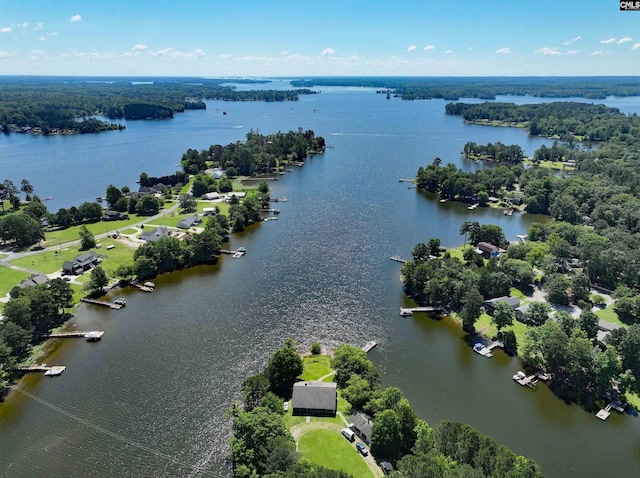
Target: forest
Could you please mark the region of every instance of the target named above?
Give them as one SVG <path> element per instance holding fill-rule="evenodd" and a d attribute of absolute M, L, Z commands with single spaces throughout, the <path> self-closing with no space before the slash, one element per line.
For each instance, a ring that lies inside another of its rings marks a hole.
<path fill-rule="evenodd" d="M 308 88 L 315 86 L 350 86 L 378 88 L 378 93 L 385 94 L 406 100 L 441 99 L 456 101 L 463 98 L 495 99 L 497 95 L 506 95 L 565 98 L 578 97 L 593 99 L 603 99 L 609 96 L 640 96 L 640 79 L 627 77 L 468 77 L 464 78 L 444 77 L 319 77 L 308 79 L 291 81 L 292 86 Z"/>
<path fill-rule="evenodd" d="M 102 116 L 112 119 L 126 118 L 131 119 L 154 117 L 169 117 L 176 113 L 191 109 L 201 109 L 206 107 L 202 100 L 247 101 L 297 101 L 300 94 L 314 94 L 311 90 L 304 89 L 292 90 L 263 90 L 237 91 L 234 87 L 221 85 L 229 80 L 218 80 L 179 78 L 156 78 L 145 81 L 117 78 L 106 79 L 38 77 L 34 78 L 14 77 L 2 77 L 0 81 L 2 92 L 0 99 L 0 124 L 4 133 L 17 132 L 37 132 L 48 134 L 63 130 L 67 132 L 97 132 L 112 129 L 123 129 L 121 125 L 111 123 L 92 117 Z M 145 105 L 153 110 L 142 111 L 139 105 Z"/>

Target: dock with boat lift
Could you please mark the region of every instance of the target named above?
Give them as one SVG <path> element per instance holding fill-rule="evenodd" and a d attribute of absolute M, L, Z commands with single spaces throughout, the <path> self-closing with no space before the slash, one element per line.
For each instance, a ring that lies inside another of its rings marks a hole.
<path fill-rule="evenodd" d="M 400 308 L 400 315 L 404 317 L 413 315 L 413 314 L 418 312 L 431 313 L 435 312 L 436 313 L 441 313 L 445 311 L 444 307 L 440 306 L 424 306 L 426 307 L 404 308 Z"/>
<path fill-rule="evenodd" d="M 25 373 L 43 373 L 47 376 L 56 376 L 62 374 L 65 370 L 67 366 L 47 366 L 45 363 L 40 365 L 24 366 L 19 367 L 15 367 L 14 370 L 19 371 Z"/>
<path fill-rule="evenodd" d="M 401 257 L 402 256 L 395 255 L 393 256 L 391 256 L 391 260 L 398 262 L 405 264 L 408 260 Z"/>
<path fill-rule="evenodd" d="M 118 310 L 125 306 L 125 303 L 119 303 L 115 302 L 103 301 L 92 299 L 86 298 L 82 298 L 81 301 L 86 303 L 112 308 L 110 309 Z"/>
<path fill-rule="evenodd" d="M 50 339 L 53 338 L 84 338 L 88 341 L 96 341 L 101 340 L 104 334 L 104 331 L 72 331 L 68 332 L 52 333 L 44 336 L 44 338 Z"/>
<path fill-rule="evenodd" d="M 130 286 L 138 289 L 144 292 L 151 293 L 155 291 L 154 287 L 151 287 L 147 285 L 143 285 L 138 283 L 133 282 L 129 282 Z"/>
<path fill-rule="evenodd" d="M 239 249 L 235 251 L 231 250 L 222 249 L 221 248 L 220 253 L 231 255 L 232 255 L 233 258 L 241 258 L 246 252 L 246 250 L 241 250 Z"/>

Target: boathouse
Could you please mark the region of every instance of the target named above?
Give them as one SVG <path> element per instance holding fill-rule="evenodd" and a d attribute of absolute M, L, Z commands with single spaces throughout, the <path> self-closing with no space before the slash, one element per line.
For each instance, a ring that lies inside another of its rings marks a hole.
<path fill-rule="evenodd" d="M 492 257 L 498 257 L 500 254 L 500 249 L 496 246 L 490 243 L 486 242 L 479 242 L 476 247 L 476 252 L 482 255 L 487 258 Z"/>
<path fill-rule="evenodd" d="M 362 413 L 358 412 L 349 416 L 350 423 L 349 428 L 364 442 L 370 446 L 371 442 L 372 418 Z"/>
<path fill-rule="evenodd" d="M 335 416 L 337 408 L 337 394 L 335 382 L 307 381 L 295 383 L 293 387 L 292 404 L 292 412 L 294 416 Z"/>

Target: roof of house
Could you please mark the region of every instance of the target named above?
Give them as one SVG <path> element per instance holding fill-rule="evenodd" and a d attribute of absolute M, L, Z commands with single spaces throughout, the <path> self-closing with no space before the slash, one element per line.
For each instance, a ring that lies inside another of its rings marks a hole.
<path fill-rule="evenodd" d="M 483 252 L 493 253 L 498 251 L 499 249 L 498 247 L 490 243 L 486 242 L 480 242 L 477 244 L 477 248 Z"/>
<path fill-rule="evenodd" d="M 599 329 L 603 331 L 612 331 L 621 328 L 621 326 L 617 324 L 613 323 L 600 319 L 599 318 L 598 327 Z"/>
<path fill-rule="evenodd" d="M 372 423 L 371 418 L 366 415 L 362 413 L 358 412 L 358 413 L 350 415 L 349 418 L 351 425 L 358 429 L 365 435 L 370 438 L 371 432 Z"/>
<path fill-rule="evenodd" d="M 196 216 L 191 216 L 181 220 L 178 224 L 177 227 L 183 229 L 187 229 L 193 226 L 202 222 L 200 218 Z"/>
<path fill-rule="evenodd" d="M 335 410 L 337 405 L 336 382 L 304 381 L 306 382 L 298 382 L 294 384 L 293 389 L 292 402 L 293 408 L 305 409 L 328 410 Z"/>
<path fill-rule="evenodd" d="M 74 263 L 81 263 L 90 262 L 96 260 L 97 260 L 98 257 L 96 253 L 92 251 L 88 251 L 75 257 L 74 259 Z"/>
<path fill-rule="evenodd" d="M 27 279 L 22 281 L 18 286 L 20 288 L 30 287 L 47 283 L 49 279 L 46 275 L 42 274 L 36 274 L 31 276 Z"/>
<path fill-rule="evenodd" d="M 156 241 L 163 237 L 170 235 L 169 229 L 165 226 L 161 226 L 151 230 L 146 230 L 140 235 L 140 239 L 145 241 L 152 242 Z"/>
<path fill-rule="evenodd" d="M 500 302 L 504 302 L 511 306 L 514 310 L 520 306 L 520 301 L 517 297 L 505 296 L 501 297 L 495 298 L 484 301 L 484 305 L 489 305 L 493 307 Z"/>

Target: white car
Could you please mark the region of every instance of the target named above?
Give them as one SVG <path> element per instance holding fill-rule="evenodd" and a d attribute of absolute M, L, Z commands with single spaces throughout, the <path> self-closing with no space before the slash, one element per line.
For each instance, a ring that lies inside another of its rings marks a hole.
<path fill-rule="evenodd" d="M 289 408 L 289 404 L 288 401 L 285 401 L 283 407 L 284 411 L 287 412 Z"/>

